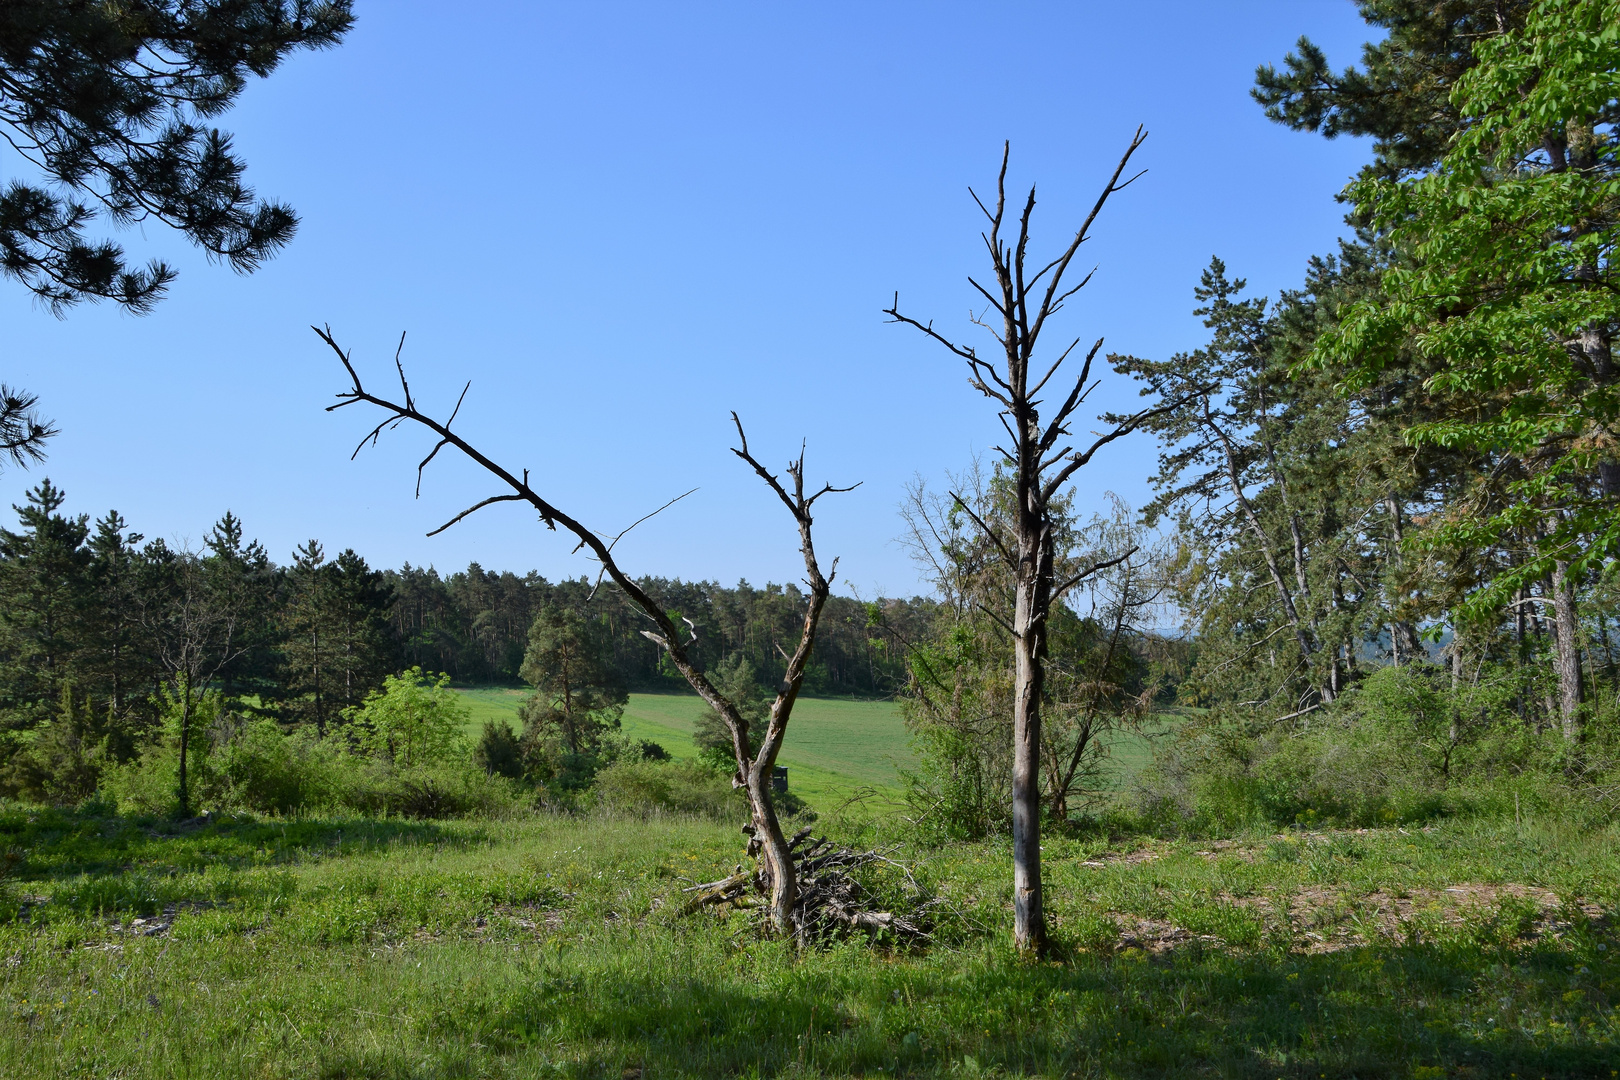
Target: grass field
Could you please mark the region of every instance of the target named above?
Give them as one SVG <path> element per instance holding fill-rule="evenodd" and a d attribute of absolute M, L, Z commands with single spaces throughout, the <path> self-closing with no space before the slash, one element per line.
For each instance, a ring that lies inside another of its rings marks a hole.
<path fill-rule="evenodd" d="M 1021 962 L 1008 947 L 1009 858 L 999 843 L 900 852 L 950 904 L 930 948 L 900 954 L 857 941 L 806 952 L 757 936 L 740 913 L 682 913 L 682 886 L 726 873 L 740 855 L 734 826 L 674 820 L 634 821 L 539 816 L 507 821 L 231 820 L 188 831 L 152 820 L 0 807 L 0 842 L 12 856 L 0 928 L 0 1074 L 8 1078 L 321 1078 L 1008 1077 L 1477 1078 L 1612 1077 L 1620 1056 L 1620 945 L 1612 926 L 1620 899 L 1620 847 L 1614 827 L 1577 832 L 1552 822 L 1239 837 L 1226 843 L 1052 840 L 1046 850 L 1047 899 L 1061 945 L 1048 963 Z"/>
<path fill-rule="evenodd" d="M 802 698 L 797 702 L 779 763 L 788 767 L 791 789 L 819 810 L 827 810 L 867 789 L 875 790 L 877 802 L 896 797 L 899 787 L 897 768 L 908 767 L 914 760 L 909 736 L 897 705 L 892 702 Z M 630 737 L 655 741 L 680 760 L 696 755 L 691 739 L 693 725 L 703 706 L 695 695 L 632 693 L 620 723 Z M 497 688 L 458 689 L 471 712 L 468 735 L 475 738 L 486 721 L 505 721 L 518 728 L 518 709 L 528 690 Z M 1151 737 L 1129 734 L 1116 738 L 1107 773 L 1118 785 L 1145 766 L 1152 757 Z"/>
<path fill-rule="evenodd" d="M 868 787 L 879 789 L 880 795 L 899 786 L 897 767 L 911 762 L 910 741 L 897 706 L 891 702 L 804 698 L 797 701 L 779 763 L 788 767 L 790 789 L 819 809 L 829 809 Z M 696 756 L 692 740 L 693 724 L 704 706 L 696 695 L 632 693 L 620 723 L 630 737 L 657 742 L 678 759 Z M 459 690 L 472 711 L 469 733 L 476 735 L 486 720 L 505 720 L 517 727 L 517 710 L 528 691 L 497 688 Z"/>

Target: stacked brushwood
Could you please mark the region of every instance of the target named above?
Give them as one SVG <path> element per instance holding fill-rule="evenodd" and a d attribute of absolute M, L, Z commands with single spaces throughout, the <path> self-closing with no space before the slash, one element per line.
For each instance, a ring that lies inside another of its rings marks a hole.
<path fill-rule="evenodd" d="M 792 914 L 796 937 L 802 942 L 823 940 L 860 930 L 903 944 L 920 944 L 929 940 L 930 913 L 940 902 L 918 883 L 908 867 L 890 857 L 888 852 L 874 850 L 858 851 L 838 846 L 825 837 L 813 838 L 811 826 L 798 831 L 789 842 L 797 880 L 797 898 Z M 683 891 L 694 894 L 686 906 L 687 912 L 718 905 L 763 912 L 771 890 L 768 867 L 762 863 L 750 870 L 740 865 L 726 878 L 690 887 Z M 875 866 L 886 866 L 899 871 L 908 900 L 906 912 L 880 910 L 877 899 L 859 880 L 858 871 Z"/>

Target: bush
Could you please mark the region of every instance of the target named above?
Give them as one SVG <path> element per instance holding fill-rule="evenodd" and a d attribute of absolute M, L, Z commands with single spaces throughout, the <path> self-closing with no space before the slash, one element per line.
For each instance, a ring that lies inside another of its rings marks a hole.
<path fill-rule="evenodd" d="M 366 782 L 353 790 L 348 808 L 370 815 L 394 815 L 417 818 L 442 818 L 464 816 L 496 817 L 515 812 L 525 801 L 519 788 L 506 778 L 491 774 L 467 762 L 441 763 L 397 770 L 378 764 L 367 770 Z"/>
<path fill-rule="evenodd" d="M 285 735 L 273 721 L 257 720 L 244 725 L 209 754 L 204 771 L 207 783 L 200 791 L 209 805 L 288 815 L 299 810 L 342 806 L 360 778 L 359 764 L 334 741 L 320 739 L 306 729 Z"/>
<path fill-rule="evenodd" d="M 1588 816 L 1600 811 L 1594 796 L 1620 787 L 1606 779 L 1620 773 L 1620 756 L 1608 751 L 1613 725 L 1596 709 L 1588 724 L 1588 738 L 1579 748 L 1569 746 L 1558 733 L 1523 722 L 1513 711 L 1515 687 L 1509 673 L 1484 669 L 1478 680 L 1454 689 L 1449 672 L 1424 662 L 1373 671 L 1356 689 L 1292 728 L 1252 731 L 1238 717 L 1212 718 L 1185 730 L 1136 781 L 1136 825 L 1159 833 L 1229 834 L 1251 828 L 1299 825 L 1368 827 L 1415 823 L 1450 816 L 1494 817 L 1561 806 Z"/>
<path fill-rule="evenodd" d="M 434 678 L 414 666 L 398 676 L 386 676 L 382 690 L 370 693 L 361 706 L 348 712 L 352 732 L 365 752 L 407 768 L 444 761 L 459 754 L 463 730 L 470 712 L 448 686 L 450 676 L 442 674 Z"/>
<path fill-rule="evenodd" d="M 0 794 L 56 805 L 73 805 L 95 793 L 102 771 L 112 757 L 108 749 L 110 724 L 98 724 L 89 701 L 78 699 L 71 684 L 64 685 L 57 714 L 32 732 L 15 732 L 0 752 L 0 759 L 6 762 L 0 773 Z"/>
<path fill-rule="evenodd" d="M 511 812 L 525 802 L 521 789 L 503 777 L 492 775 L 466 758 L 402 766 L 386 758 L 370 758 L 352 753 L 339 738 L 321 739 L 306 728 L 285 735 L 273 721 L 257 721 L 217 724 L 207 735 L 193 740 L 188 764 L 193 781 L 193 805 L 202 808 L 276 814 L 351 812 L 430 818 L 474 814 L 490 816 Z M 172 738 L 148 746 L 135 762 L 106 771 L 101 789 L 125 812 L 166 816 L 175 812 L 178 747 Z"/>
<path fill-rule="evenodd" d="M 474 764 L 490 775 L 497 775 L 512 779 L 519 779 L 525 774 L 521 742 L 509 725 L 503 722 L 486 721 L 473 753 Z"/>
<path fill-rule="evenodd" d="M 590 797 L 597 807 L 610 813 L 643 817 L 663 813 L 690 814 L 720 820 L 734 820 L 748 816 L 747 799 L 717 771 L 697 762 L 665 762 L 622 758 L 597 772 Z"/>

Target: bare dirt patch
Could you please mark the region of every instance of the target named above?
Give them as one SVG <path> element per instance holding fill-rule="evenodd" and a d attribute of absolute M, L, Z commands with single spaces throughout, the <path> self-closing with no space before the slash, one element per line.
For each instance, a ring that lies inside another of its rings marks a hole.
<path fill-rule="evenodd" d="M 1493 884 L 1466 883 L 1440 888 L 1417 888 L 1356 894 L 1344 889 L 1306 888 L 1281 896 L 1274 887 L 1267 887 L 1268 895 L 1237 897 L 1221 893 L 1217 902 L 1250 911 L 1260 919 L 1269 941 L 1287 935 L 1292 950 L 1311 955 L 1380 943 L 1419 943 L 1468 926 L 1487 929 L 1506 945 L 1521 947 L 1545 939 L 1555 940 L 1571 930 L 1578 919 L 1604 928 L 1606 916 L 1601 906 L 1587 902 L 1570 903 L 1548 888 L 1513 883 Z M 1156 956 L 1195 943 L 1222 948 L 1228 944 L 1216 934 L 1197 934 L 1168 920 L 1111 913 L 1120 930 L 1117 948 L 1137 948 Z"/>

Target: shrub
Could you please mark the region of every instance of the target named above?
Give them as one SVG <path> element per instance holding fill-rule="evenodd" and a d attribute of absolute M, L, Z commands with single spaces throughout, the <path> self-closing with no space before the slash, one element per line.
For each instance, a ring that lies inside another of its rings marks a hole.
<path fill-rule="evenodd" d="M 1573 748 L 1557 733 L 1525 722 L 1514 712 L 1515 694 L 1521 691 L 1513 671 L 1485 666 L 1476 679 L 1454 689 L 1449 672 L 1425 662 L 1375 670 L 1354 690 L 1291 727 L 1255 730 L 1240 716 L 1212 716 L 1185 728 L 1178 740 L 1158 751 L 1154 765 L 1138 777 L 1135 788 L 1136 825 L 1160 833 L 1226 834 L 1258 827 L 1331 825 L 1361 827 L 1414 823 L 1449 816 L 1498 817 L 1559 807 L 1559 812 L 1601 816 L 1614 806 L 1601 803 L 1605 792 L 1620 791 L 1620 756 L 1609 747 L 1618 728 L 1600 709 L 1593 709 L 1584 743 Z"/>
<path fill-rule="evenodd" d="M 442 818 L 462 816 L 498 817 L 516 811 L 524 802 L 520 790 L 507 778 L 490 774 L 468 762 L 443 762 L 404 769 L 394 769 L 376 763 L 367 771 L 366 782 L 354 789 L 347 809 L 373 815 L 394 815 L 417 818 Z"/>
<path fill-rule="evenodd" d="M 33 801 L 61 805 L 75 804 L 95 793 L 102 771 L 109 759 L 105 729 L 111 725 L 98 725 L 89 700 L 78 698 L 71 683 L 64 686 L 56 715 L 33 731 L 14 733 L 4 755 L 5 767 L 0 773 L 0 793 Z"/>
<path fill-rule="evenodd" d="M 382 690 L 370 693 L 360 707 L 348 711 L 353 733 L 363 750 L 375 756 L 383 757 L 405 768 L 443 761 L 456 754 L 462 740 L 462 730 L 468 719 L 468 709 L 448 687 L 449 676 L 443 674 L 433 678 L 414 666 L 398 676 L 386 676 Z"/>
<path fill-rule="evenodd" d="M 285 735 L 273 721 L 217 722 L 206 737 L 193 740 L 189 765 L 194 782 L 193 804 L 215 810 L 236 809 L 275 814 L 351 812 L 433 818 L 474 814 L 492 816 L 509 813 L 524 803 L 522 791 L 508 779 L 489 773 L 466 757 L 403 766 L 387 758 L 353 754 L 339 738 L 322 739 L 306 728 Z M 149 745 L 135 762 L 107 770 L 102 789 L 123 811 L 163 816 L 175 812 L 178 748 L 171 738 Z"/>
<path fill-rule="evenodd" d="M 717 771 L 698 762 L 670 762 L 622 759 L 598 771 L 591 795 L 596 806 L 610 813 L 637 816 L 648 816 L 660 813 L 690 814 L 721 820 L 731 820 L 748 815 L 746 799 Z"/>
<path fill-rule="evenodd" d="M 523 754 L 520 740 L 507 723 L 486 721 L 479 739 L 473 750 L 473 763 L 490 775 L 496 775 L 519 780 L 524 774 Z"/>
<path fill-rule="evenodd" d="M 259 720 L 246 724 L 215 748 L 208 758 L 208 784 L 204 795 L 213 794 L 213 805 L 284 814 L 304 809 L 335 808 L 344 804 L 347 794 L 358 783 L 362 769 L 334 740 L 321 740 L 306 729 L 284 734 L 273 721 Z"/>

